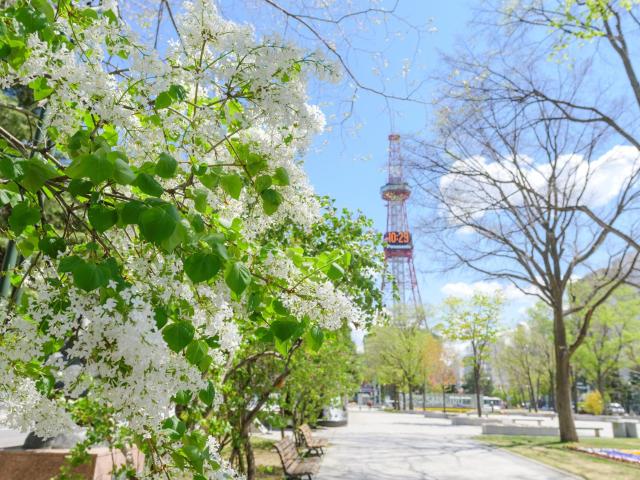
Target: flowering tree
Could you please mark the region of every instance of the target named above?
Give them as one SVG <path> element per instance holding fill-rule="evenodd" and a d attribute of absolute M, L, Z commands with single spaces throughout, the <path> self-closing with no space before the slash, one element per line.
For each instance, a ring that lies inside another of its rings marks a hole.
<path fill-rule="evenodd" d="M 25 260 L 5 274 L 15 287 L 3 306 L 0 324 L 0 400 L 8 405 L 10 424 L 44 438 L 84 427 L 88 439 L 80 448 L 102 441 L 113 445 L 136 444 L 147 453 L 146 478 L 175 478 L 186 470 L 194 479 L 223 478 L 234 474 L 220 460 L 215 442 L 197 416 L 184 417 L 185 408 L 214 412 L 221 400 L 216 387 L 246 335 L 260 335 L 278 348 L 285 338 L 320 338 L 321 329 L 332 329 L 363 317 L 348 288 L 340 283 L 353 256 L 344 248 L 310 254 L 284 236 L 267 237 L 282 224 L 310 233 L 321 217 L 320 207 L 297 160 L 324 122 L 320 109 L 308 104 L 305 89 L 308 75 L 335 76 L 335 69 L 318 57 L 272 39 L 256 39 L 251 29 L 221 19 L 212 0 L 187 1 L 175 19 L 177 39 L 158 49 L 148 48 L 121 18 L 115 2 L 105 0 L 95 9 L 67 1 L 18 0 L 0 11 L 0 88 L 29 85 L 41 113 L 34 142 L 22 140 L 0 127 L 0 169 L 2 200 L 9 217 L 2 232 L 19 250 Z"/>
<path fill-rule="evenodd" d="M 310 414 L 304 408 L 313 409 L 316 402 L 322 402 L 325 397 L 338 395 L 348 389 L 341 380 L 354 377 L 353 362 L 345 360 L 352 347 L 347 325 L 343 323 L 341 328 L 329 333 L 304 319 L 300 322 L 288 315 L 283 305 L 276 302 L 272 308 L 282 316 L 267 329 L 250 321 L 243 325 L 242 343 L 224 374 L 221 391 L 223 399 L 218 413 L 210 418 L 209 429 L 217 434 L 221 448 L 229 444 L 234 465 L 250 479 L 255 476 L 255 463 L 249 433 L 256 419 L 268 414 L 276 404 L 292 411 L 294 420 Z M 322 220 L 313 225 L 308 232 L 295 225 L 283 225 L 270 229 L 261 243 L 287 243 L 300 251 L 325 260 L 325 264 L 331 266 L 327 273 L 352 299 L 351 304 L 345 303 L 333 313 L 338 323 L 345 315 L 363 326 L 370 324 L 381 308 L 382 302 L 381 292 L 376 288 L 376 272 L 382 271 L 383 263 L 380 234 L 374 231 L 370 220 L 360 215 L 353 215 L 346 211 L 339 212 L 323 199 L 325 213 Z M 336 253 L 326 253 L 349 250 L 349 255 L 342 255 L 340 262 L 330 260 Z M 297 397 L 304 397 L 302 404 L 296 404 Z M 188 413 L 190 418 L 197 407 Z M 287 267 L 273 265 L 274 269 Z M 296 262 L 309 257 L 299 257 Z"/>

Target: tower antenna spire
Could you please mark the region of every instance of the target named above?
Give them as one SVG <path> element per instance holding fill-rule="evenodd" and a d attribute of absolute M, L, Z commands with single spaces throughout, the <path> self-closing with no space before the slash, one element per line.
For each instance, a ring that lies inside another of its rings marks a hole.
<path fill-rule="evenodd" d="M 389 142 L 388 173 L 387 183 L 381 188 L 381 196 L 387 205 L 387 223 L 384 238 L 385 275 L 383 275 L 383 291 L 385 287 L 385 277 L 388 272 L 392 273 L 394 283 L 397 290 L 397 295 L 392 295 L 393 315 L 400 315 L 405 313 L 408 307 L 414 310 L 410 314 L 415 315 L 422 322 L 426 322 L 416 275 L 413 257 L 413 240 L 408 220 L 406 203 L 411 194 L 411 190 L 405 178 L 404 163 L 401 150 L 400 135 L 393 133 L 388 136 Z"/>

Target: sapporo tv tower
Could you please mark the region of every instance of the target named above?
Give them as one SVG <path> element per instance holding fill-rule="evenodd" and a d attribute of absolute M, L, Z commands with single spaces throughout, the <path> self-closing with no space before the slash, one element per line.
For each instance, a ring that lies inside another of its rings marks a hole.
<path fill-rule="evenodd" d="M 406 202 L 410 196 L 411 190 L 404 177 L 403 160 L 400 148 L 400 136 L 396 134 L 389 134 L 388 182 L 381 188 L 381 198 L 387 202 L 387 225 L 384 237 L 385 274 L 383 278 L 383 291 L 385 287 L 384 279 L 387 273 L 391 273 L 397 289 L 397 296 L 392 296 L 393 302 L 392 315 L 406 314 L 414 316 L 421 322 L 425 320 L 422 305 L 413 259 L 413 243 L 408 221 Z"/>

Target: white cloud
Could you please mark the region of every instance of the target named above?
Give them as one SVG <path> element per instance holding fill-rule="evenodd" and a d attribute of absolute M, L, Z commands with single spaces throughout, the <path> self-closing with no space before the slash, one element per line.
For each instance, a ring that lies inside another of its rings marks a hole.
<path fill-rule="evenodd" d="M 543 195 L 548 191 L 553 170 L 549 162 L 537 162 L 532 158 L 525 155 L 519 155 L 516 162 L 511 158 L 504 158 L 501 162 L 489 161 L 481 156 L 475 156 L 454 163 L 451 168 L 451 173 L 441 178 L 440 187 L 454 216 L 466 216 L 472 221 L 481 219 L 489 207 L 501 206 L 503 195 L 514 205 L 524 204 L 518 187 L 522 184 L 524 176 L 531 189 Z M 576 204 L 580 195 L 579 203 L 595 208 L 607 205 L 624 189 L 628 180 L 640 167 L 640 153 L 636 148 L 629 146 L 616 146 L 595 160 L 590 161 L 579 154 L 569 154 L 560 156 L 556 162 L 555 183 L 566 204 Z M 495 187 L 496 182 L 500 185 L 501 192 Z M 468 234 L 469 230 L 458 233 Z"/>
<path fill-rule="evenodd" d="M 476 293 L 493 294 L 500 292 L 506 300 L 513 301 L 517 301 L 535 298 L 530 295 L 528 295 L 516 287 L 512 284 L 505 284 L 495 281 L 478 281 L 473 283 L 459 282 L 448 283 L 441 287 L 441 291 L 446 297 L 451 296 L 467 298 Z"/>

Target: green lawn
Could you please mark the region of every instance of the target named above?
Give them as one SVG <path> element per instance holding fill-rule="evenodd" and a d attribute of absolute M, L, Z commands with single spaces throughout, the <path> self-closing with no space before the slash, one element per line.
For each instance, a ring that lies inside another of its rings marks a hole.
<path fill-rule="evenodd" d="M 476 438 L 480 441 L 541 462 L 577 475 L 588 480 L 636 480 L 640 478 L 640 467 L 635 466 L 615 461 L 596 457 L 569 449 L 573 444 L 561 444 L 556 437 L 502 436 L 484 435 Z M 599 448 L 615 448 L 635 450 L 640 450 L 640 439 L 586 438 L 580 441 L 580 446 Z"/>
<path fill-rule="evenodd" d="M 284 476 L 280 460 L 273 446 L 275 441 L 253 437 L 252 436 L 251 441 L 253 447 L 256 460 L 257 470 L 257 480 L 279 480 L 285 477 Z"/>

